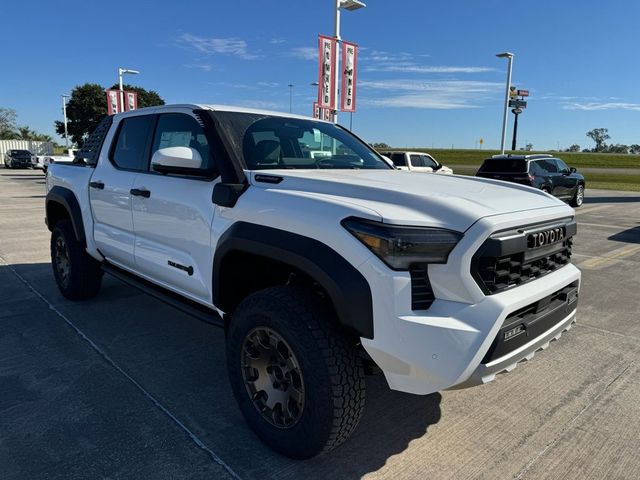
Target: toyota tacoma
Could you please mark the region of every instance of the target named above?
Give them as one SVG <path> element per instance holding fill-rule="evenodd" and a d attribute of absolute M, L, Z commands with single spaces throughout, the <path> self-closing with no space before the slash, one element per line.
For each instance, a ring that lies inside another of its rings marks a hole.
<path fill-rule="evenodd" d="M 227 369 L 233 393 L 248 424 L 267 445 L 292 458 L 308 458 L 336 447 L 349 437 L 359 422 L 365 403 L 365 373 L 382 372 L 391 389 L 420 395 L 483 384 L 547 347 L 575 322 L 581 272 L 570 262 L 576 226 L 573 210 L 563 202 L 530 187 L 488 179 L 442 175 L 418 176 L 392 168 L 366 143 L 339 125 L 290 114 L 212 105 L 176 105 L 141 109 L 104 118 L 71 164 L 51 164 L 47 176 L 46 221 L 51 234 L 52 273 L 63 296 L 76 301 L 96 296 L 105 272 L 225 331 Z"/>

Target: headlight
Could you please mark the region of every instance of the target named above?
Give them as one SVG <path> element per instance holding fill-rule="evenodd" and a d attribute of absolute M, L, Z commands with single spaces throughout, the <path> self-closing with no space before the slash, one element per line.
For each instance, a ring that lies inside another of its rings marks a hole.
<path fill-rule="evenodd" d="M 450 252 L 462 237 L 461 233 L 445 229 L 425 227 L 395 226 L 357 218 L 347 218 L 341 222 L 343 226 L 391 268 L 395 270 L 408 270 L 411 264 L 420 263 L 446 263 Z"/>

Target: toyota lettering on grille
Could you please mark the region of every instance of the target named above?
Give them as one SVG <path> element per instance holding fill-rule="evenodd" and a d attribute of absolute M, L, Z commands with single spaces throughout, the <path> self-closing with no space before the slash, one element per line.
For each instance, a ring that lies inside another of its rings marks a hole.
<path fill-rule="evenodd" d="M 534 233 L 528 235 L 528 248 L 536 248 L 556 243 L 562 241 L 565 237 L 565 227 L 558 227 L 543 231 Z"/>

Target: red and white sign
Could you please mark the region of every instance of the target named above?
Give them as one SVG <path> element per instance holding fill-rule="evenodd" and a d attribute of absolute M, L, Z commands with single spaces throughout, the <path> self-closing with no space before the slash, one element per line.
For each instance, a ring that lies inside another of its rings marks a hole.
<path fill-rule="evenodd" d="M 108 115 L 113 115 L 121 112 L 122 111 L 120 103 L 120 98 L 118 90 L 106 90 L 107 98 L 107 107 Z"/>
<path fill-rule="evenodd" d="M 137 92 L 127 91 L 125 93 L 125 111 L 137 110 L 138 106 L 138 96 Z"/>
<path fill-rule="evenodd" d="M 341 91 L 340 110 L 347 112 L 355 112 L 357 68 L 357 58 L 358 46 L 350 42 L 342 41 L 342 66 L 343 66 L 341 82 Z"/>
<path fill-rule="evenodd" d="M 320 107 L 327 108 L 332 110 L 336 110 L 336 100 L 335 90 L 337 78 L 336 66 L 337 54 L 337 43 L 335 38 L 319 35 L 319 63 L 318 86 L 318 104 Z"/>
<path fill-rule="evenodd" d="M 327 120 L 327 121 L 332 119 L 332 110 L 328 108 L 324 108 L 319 106 L 317 102 L 313 102 L 313 118 L 321 119 L 323 120 Z"/>

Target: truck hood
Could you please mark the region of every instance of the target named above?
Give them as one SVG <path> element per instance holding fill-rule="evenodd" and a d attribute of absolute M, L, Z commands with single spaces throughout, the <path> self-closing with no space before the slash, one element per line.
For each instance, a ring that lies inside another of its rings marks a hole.
<path fill-rule="evenodd" d="M 482 217 L 543 209 L 551 207 L 565 207 L 566 211 L 559 211 L 559 215 L 572 215 L 572 209 L 554 197 L 534 188 L 495 180 L 453 175 L 426 175 L 394 170 L 265 170 L 249 172 L 251 184 L 256 187 L 306 196 L 312 196 L 342 203 L 356 205 L 376 212 L 383 222 L 392 224 L 441 227 L 463 232 Z"/>

